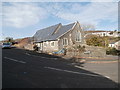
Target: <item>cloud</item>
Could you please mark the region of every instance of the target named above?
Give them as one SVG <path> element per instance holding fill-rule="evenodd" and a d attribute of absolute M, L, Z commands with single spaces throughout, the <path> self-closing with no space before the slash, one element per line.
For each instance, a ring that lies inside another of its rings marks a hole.
<path fill-rule="evenodd" d="M 98 26 L 99 30 L 105 30 L 103 29 L 110 30 L 118 30 L 118 23 L 114 23 L 110 25 L 100 26 L 98 24 L 97 28 Z"/>
<path fill-rule="evenodd" d="M 120 0 L 1 0 L 4 2 L 118 2 Z"/>
<path fill-rule="evenodd" d="M 25 27 L 36 24 L 37 23 L 41 20 L 45 19 L 47 15 L 47 13 L 43 8 L 38 6 L 37 4 L 29 3 L 9 3 L 9 5 L 4 5 L 3 8 L 3 25 L 16 27 L 19 28 Z"/>
<path fill-rule="evenodd" d="M 119 0 L 91 0 L 91 2 L 119 2 Z"/>
<path fill-rule="evenodd" d="M 49 12 L 50 12 L 54 15 L 62 19 L 63 19 L 71 21 L 76 21 L 76 20 L 80 22 L 81 23 L 90 23 L 96 25 L 100 24 L 100 22 L 104 21 L 102 20 L 106 21 L 110 21 L 107 23 L 112 22 L 110 23 L 115 22 L 115 23 L 118 22 L 118 8 L 117 3 L 103 2 L 105 3 L 98 2 L 100 3 L 96 2 L 91 2 L 93 3 L 86 3 L 88 4 L 80 3 L 70 3 L 66 4 L 68 3 L 60 4 L 61 3 L 57 4 L 59 3 L 52 4 L 53 6 L 50 5 Z M 66 6 L 68 5 L 69 7 Z"/>
<path fill-rule="evenodd" d="M 117 23 L 118 21 L 118 3 L 108 2 L 86 2 L 88 3 L 82 2 L 63 2 L 55 3 L 57 2 L 53 2 L 47 3 L 49 2 L 43 3 L 37 3 L 39 4 L 33 3 L 27 3 L 29 2 L 24 3 L 18 2 L 20 3 L 11 3 L 3 5 L 3 24 L 7 26 L 11 26 L 19 28 L 25 27 L 36 24 L 42 20 L 46 19 L 49 15 L 52 15 L 56 17 L 57 18 L 55 19 L 60 18 L 64 20 L 73 22 L 75 21 L 79 21 L 79 22 L 84 24 L 85 23 L 90 24 L 88 23 L 98 26 L 103 23 L 100 23 L 104 21 L 107 23 Z M 92 1 L 96 1 L 94 0 L 89 0 Z"/>

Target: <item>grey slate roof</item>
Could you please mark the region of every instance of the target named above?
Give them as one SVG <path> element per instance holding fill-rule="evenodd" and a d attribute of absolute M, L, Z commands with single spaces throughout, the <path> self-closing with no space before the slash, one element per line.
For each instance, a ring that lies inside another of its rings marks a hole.
<path fill-rule="evenodd" d="M 38 30 L 34 36 L 34 37 L 37 43 L 38 42 L 51 40 L 56 40 L 57 39 L 66 32 L 70 30 L 71 28 L 72 30 L 72 26 L 73 27 L 75 23 L 71 23 L 73 24 L 70 24 L 62 26 L 62 24 L 60 24 L 54 25 L 44 29 Z M 59 29 L 58 29 L 56 33 L 53 32 L 59 27 L 57 26 L 61 25 Z"/>
<path fill-rule="evenodd" d="M 56 24 L 58 25 L 54 25 L 43 29 L 37 31 L 34 36 L 33 36 L 36 41 L 43 41 L 47 38 L 46 37 L 52 36 L 51 35 L 58 26 L 60 24 Z"/>

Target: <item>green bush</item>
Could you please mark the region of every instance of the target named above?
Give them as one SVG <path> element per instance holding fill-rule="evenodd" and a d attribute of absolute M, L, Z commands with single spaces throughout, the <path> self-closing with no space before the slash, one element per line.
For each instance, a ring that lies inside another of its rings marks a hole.
<path fill-rule="evenodd" d="M 87 38 L 86 39 L 86 44 L 92 46 L 96 46 L 107 47 L 108 45 L 108 37 L 101 37 L 96 35 L 92 35 Z"/>
<path fill-rule="evenodd" d="M 109 55 L 120 55 L 120 51 L 115 48 L 110 48 L 106 50 L 106 54 Z"/>

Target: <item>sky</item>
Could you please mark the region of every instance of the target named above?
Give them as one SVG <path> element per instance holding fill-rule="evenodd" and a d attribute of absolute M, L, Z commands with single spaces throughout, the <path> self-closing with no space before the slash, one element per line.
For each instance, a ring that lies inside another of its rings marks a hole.
<path fill-rule="evenodd" d="M 64 25 L 72 23 L 78 21 L 82 25 L 86 24 L 90 24 L 95 26 L 96 30 L 118 30 L 118 2 L 95 2 L 54 2 L 22 2 L 9 2 L 7 0 L 3 2 L 2 3 L 2 25 L 1 23 L 2 29 L 2 36 L 0 39 L 5 39 L 5 37 L 13 37 L 14 39 L 28 37 L 32 37 L 36 32 L 38 30 L 51 26 L 56 24 L 61 23 Z"/>

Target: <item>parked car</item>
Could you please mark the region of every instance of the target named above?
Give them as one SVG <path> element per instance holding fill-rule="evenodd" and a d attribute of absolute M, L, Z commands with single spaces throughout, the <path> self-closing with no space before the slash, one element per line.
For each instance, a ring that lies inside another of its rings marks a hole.
<path fill-rule="evenodd" d="M 12 44 L 10 43 L 3 43 L 2 46 L 2 48 L 11 48 Z"/>

